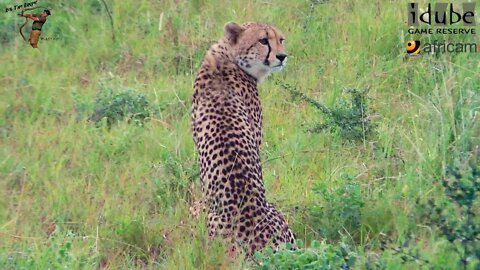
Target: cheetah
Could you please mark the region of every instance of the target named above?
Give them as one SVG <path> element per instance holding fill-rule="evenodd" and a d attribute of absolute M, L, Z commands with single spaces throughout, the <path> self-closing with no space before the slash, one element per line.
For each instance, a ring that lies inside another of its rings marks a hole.
<path fill-rule="evenodd" d="M 241 25 L 231 22 L 224 26 L 224 37 L 210 47 L 205 56 L 195 80 L 192 109 L 192 125 L 194 142 L 199 154 L 200 173 L 202 192 L 207 213 L 209 239 L 220 236 L 230 241 L 234 250 L 238 246 L 249 255 L 267 246 L 276 248 L 285 243 L 294 243 L 294 236 L 282 214 L 270 203 L 266 199 L 260 157 L 260 148 L 262 141 L 262 110 L 256 85 L 273 71 L 283 70 L 287 60 L 287 55 L 284 51 L 284 35 L 272 25 L 249 22 Z"/>

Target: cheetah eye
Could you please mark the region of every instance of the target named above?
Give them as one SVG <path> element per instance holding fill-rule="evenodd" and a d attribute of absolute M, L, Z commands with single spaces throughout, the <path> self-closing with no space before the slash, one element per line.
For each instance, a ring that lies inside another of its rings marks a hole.
<path fill-rule="evenodd" d="M 286 39 L 282 38 L 280 40 L 280 44 L 284 44 L 285 40 Z"/>
<path fill-rule="evenodd" d="M 268 38 L 263 38 L 259 40 L 260 43 L 264 45 L 268 45 Z"/>

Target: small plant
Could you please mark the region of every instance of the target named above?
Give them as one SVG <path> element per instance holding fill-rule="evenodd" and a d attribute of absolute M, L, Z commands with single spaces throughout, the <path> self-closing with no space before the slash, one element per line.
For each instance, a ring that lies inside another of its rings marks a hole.
<path fill-rule="evenodd" d="M 429 260 L 423 259 L 418 248 L 411 245 L 410 244 L 415 240 L 415 236 L 412 234 L 408 235 L 402 240 L 400 244 L 395 244 L 391 237 L 387 236 L 388 235 L 382 233 L 380 236 L 380 248 L 382 251 L 391 250 L 394 255 L 400 256 L 403 264 L 410 262 L 415 263 L 419 265 L 424 265 L 429 263 Z"/>
<path fill-rule="evenodd" d="M 73 90 L 71 94 L 72 99 L 75 112 L 75 117 L 77 121 L 81 121 L 85 119 L 90 113 L 93 107 L 93 105 L 91 101 L 90 102 L 86 100 L 86 98 L 81 95 L 77 90 Z"/>
<path fill-rule="evenodd" d="M 102 87 L 100 91 L 98 92 L 94 106 L 94 112 L 88 119 L 98 124 L 102 119 L 106 119 L 107 124 L 110 126 L 116 122 L 125 120 L 142 125 L 151 114 L 151 109 L 148 100 L 144 94 L 135 92 L 134 90 L 115 91 L 109 87 Z"/>
<path fill-rule="evenodd" d="M 308 26 L 313 16 L 314 12 L 315 9 L 317 5 L 324 4 L 328 2 L 328 0 L 310 0 L 308 13 L 305 19 L 303 27 L 304 32 L 307 32 L 308 30 Z"/>
<path fill-rule="evenodd" d="M 299 98 L 307 102 L 320 111 L 325 117 L 325 123 L 315 124 L 314 127 L 309 129 L 310 132 L 317 133 L 325 130 L 338 131 L 343 138 L 350 140 L 363 141 L 375 135 L 377 125 L 371 121 L 379 117 L 379 115 L 370 113 L 367 94 L 368 93 L 368 89 L 361 91 L 354 89 L 347 89 L 345 92 L 351 96 L 348 98 L 343 98 L 331 108 L 329 108 L 321 103 L 299 91 L 297 88 L 288 84 L 277 82 L 295 98 Z"/>
<path fill-rule="evenodd" d="M 459 256 L 459 263 L 462 269 L 467 269 L 469 265 L 475 265 L 477 270 L 480 265 L 480 219 L 479 212 L 480 174 L 479 158 L 476 156 L 469 161 L 465 161 L 461 162 L 457 165 L 451 165 L 446 169 L 446 174 L 441 181 L 446 200 L 440 202 L 434 199 L 430 199 L 425 207 L 427 220 L 428 225 L 438 228 L 441 236 L 447 239 L 453 249 Z"/>
<path fill-rule="evenodd" d="M 466 151 L 470 154 L 470 159 L 461 158 L 455 165 L 452 164 L 447 167 L 444 177 L 440 181 L 444 195 L 444 199 L 434 198 L 428 199 L 427 203 L 422 203 L 417 199 L 417 206 L 426 224 L 431 227 L 438 229 L 439 236 L 446 239 L 450 243 L 450 247 L 458 256 L 461 269 L 470 269 L 469 266 L 473 265 L 475 270 L 480 268 L 480 231 L 478 209 L 480 201 L 478 200 L 480 191 L 480 167 L 478 161 L 478 155 L 473 151 Z M 402 263 L 414 262 L 420 265 L 430 264 L 430 262 L 422 258 L 422 255 L 418 249 L 410 245 L 415 238 L 413 235 L 408 236 L 400 245 L 394 245 L 392 240 L 385 235 L 382 235 L 381 242 L 381 250 L 392 250 L 394 255 L 398 255 L 402 259 Z"/>
<path fill-rule="evenodd" d="M 271 248 L 267 248 L 261 252 L 256 252 L 255 256 L 255 260 L 257 263 L 257 269 L 267 270 L 272 269 L 327 269 L 350 269 L 356 263 L 356 253 L 351 250 L 351 247 L 345 244 L 341 243 L 336 246 L 314 240 L 312 243 L 310 248 L 291 249 L 291 245 L 287 245 L 275 252 Z M 302 240 L 297 240 L 297 246 L 303 246 Z"/>
<path fill-rule="evenodd" d="M 352 176 L 346 176 L 346 183 L 336 189 L 330 190 L 323 184 L 318 184 L 312 189 L 318 195 L 318 200 L 309 209 L 311 221 L 313 227 L 324 237 L 328 239 L 335 239 L 341 237 L 341 231 L 345 231 L 351 234 L 355 234 L 361 223 L 361 210 L 364 204 L 360 185 Z"/>
<path fill-rule="evenodd" d="M 97 258 L 95 255 L 88 254 L 74 255 L 72 252 L 72 247 L 73 243 L 70 241 L 65 241 L 64 243 L 60 242 L 51 242 L 47 244 L 43 250 L 37 250 L 34 248 L 29 248 L 25 250 L 27 252 L 6 254 L 0 254 L 0 266 L 4 269 L 78 269 L 91 268 L 91 266 L 96 264 Z"/>
<path fill-rule="evenodd" d="M 187 195 L 187 190 L 191 183 L 198 179 L 199 175 L 199 170 L 196 162 L 192 164 L 180 160 L 173 156 L 168 156 L 159 164 L 154 164 L 152 167 L 152 179 L 155 187 L 154 192 L 158 201 L 162 204 L 166 206 L 173 201 L 178 200 L 179 197 L 182 198 Z"/>

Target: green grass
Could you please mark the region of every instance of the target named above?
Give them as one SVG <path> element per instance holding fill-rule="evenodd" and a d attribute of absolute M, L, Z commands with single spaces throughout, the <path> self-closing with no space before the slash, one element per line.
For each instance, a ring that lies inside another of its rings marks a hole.
<path fill-rule="evenodd" d="M 204 217 L 193 219 L 188 216 L 189 201 L 200 194 L 195 151 L 190 128 L 190 107 L 194 77 L 208 45 L 221 37 L 225 22 L 261 21 L 274 24 L 284 32 L 289 59 L 286 70 L 267 79 L 260 87 L 264 116 L 263 169 L 268 198 L 285 213 L 296 235 L 308 248 L 314 239 L 334 245 L 340 241 L 348 243 L 358 255 L 354 269 L 366 269 L 376 263 L 388 269 L 414 269 L 422 266 L 413 261 L 405 262 L 390 250 L 381 251 L 381 235 L 386 235 L 398 246 L 413 232 L 416 239 L 409 244 L 435 269 L 456 269 L 458 257 L 439 233 L 418 217 L 416 200 L 443 199 L 439 179 L 467 142 L 478 147 L 480 138 L 480 54 L 451 54 L 405 59 L 404 44 L 407 35 L 405 1 L 325 1 L 311 9 L 309 1 L 228 1 L 221 5 L 216 1 L 108 1 L 112 12 L 115 38 L 113 42 L 109 18 L 99 0 L 64 1 L 40 1 L 54 9 L 41 35 L 58 36 L 60 40 L 40 41 L 38 50 L 34 50 L 24 43 L 16 29 L 24 21 L 11 13 L 1 13 L 0 80 L 0 269 L 89 269 L 107 267 L 111 269 L 239 269 L 256 267 L 255 261 L 229 258 L 220 239 L 208 244 Z M 380 114 L 376 138 L 360 142 L 345 141 L 337 132 L 307 133 L 309 124 L 323 121 L 322 115 L 307 103 L 292 98 L 275 80 L 294 85 L 304 93 L 332 107 L 342 97 L 344 88 L 369 89 L 371 111 Z M 144 125 L 135 125 L 125 120 L 108 127 L 88 122 L 87 117 L 93 112 L 97 93 L 106 85 L 115 90 L 131 89 L 145 94 L 154 113 Z M 364 205 L 360 205 L 340 191 L 351 184 Z M 312 216 L 312 207 L 323 213 L 341 215 L 331 219 L 327 216 L 319 219 Z M 342 217 L 358 210 L 354 226 Z M 0 0 L 0 7 L 9 6 L 15 1 Z M 314 191 L 320 184 L 328 198 Z M 478 36 L 461 38 L 479 43 Z"/>

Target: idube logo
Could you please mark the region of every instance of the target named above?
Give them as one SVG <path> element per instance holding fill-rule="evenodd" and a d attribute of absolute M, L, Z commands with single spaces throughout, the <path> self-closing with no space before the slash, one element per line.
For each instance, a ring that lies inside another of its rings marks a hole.
<path fill-rule="evenodd" d="M 421 53 L 472 53 L 477 52 L 476 36 L 476 13 L 475 9 L 476 3 L 472 2 L 468 2 L 460 3 L 456 2 L 454 3 L 429 3 L 420 5 L 417 3 L 407 3 L 407 11 L 408 33 L 413 36 L 407 41 L 406 48 L 407 54 L 411 56 L 417 56 Z M 427 38 L 428 42 L 423 41 L 419 35 L 436 35 Z M 455 42 L 455 35 L 462 35 L 461 42 Z M 471 42 L 464 38 L 471 36 Z M 442 36 L 446 38 L 437 38 Z"/>
<path fill-rule="evenodd" d="M 465 27 L 476 25 L 475 24 L 475 3 L 471 2 L 462 3 L 463 11 L 455 10 L 460 5 L 456 4 L 455 7 L 453 3 L 436 3 L 433 10 L 432 10 L 431 6 L 433 6 L 429 3 L 424 11 L 420 13 L 418 3 L 408 3 L 408 26 L 418 26 L 420 22 L 431 25 L 442 26 L 453 25 L 462 21 Z"/>

